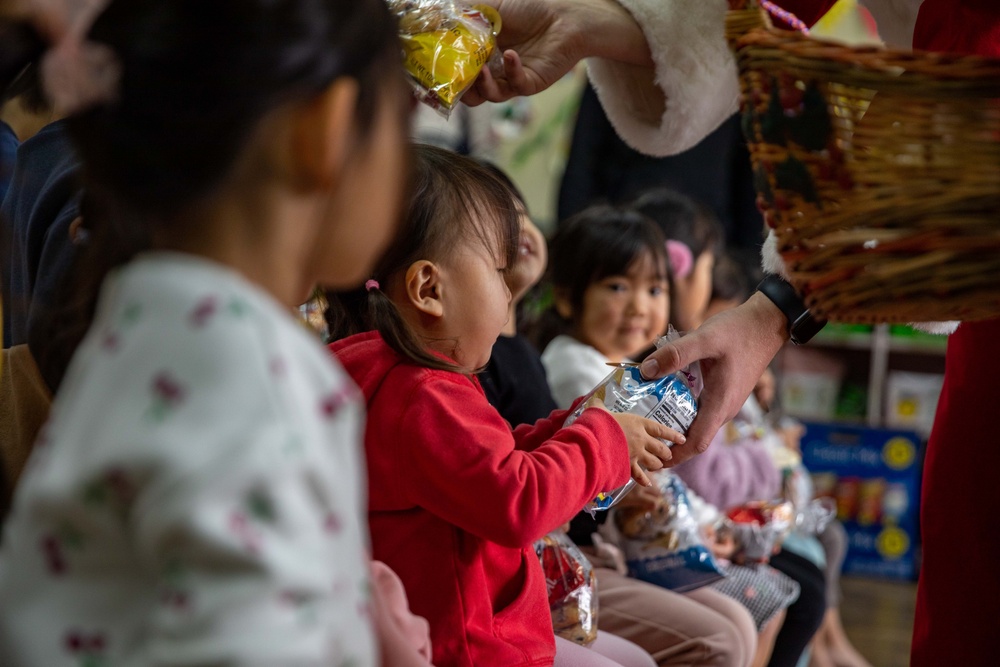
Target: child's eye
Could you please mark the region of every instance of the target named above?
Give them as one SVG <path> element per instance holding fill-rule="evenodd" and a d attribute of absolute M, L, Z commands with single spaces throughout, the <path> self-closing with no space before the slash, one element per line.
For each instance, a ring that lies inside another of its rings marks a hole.
<path fill-rule="evenodd" d="M 663 286 L 654 286 L 650 288 L 650 294 L 653 296 L 660 296 L 664 294 L 666 290 Z"/>
<path fill-rule="evenodd" d="M 608 289 L 616 293 L 622 293 L 627 291 L 628 287 L 625 283 L 619 282 L 612 282 L 607 284 Z"/>

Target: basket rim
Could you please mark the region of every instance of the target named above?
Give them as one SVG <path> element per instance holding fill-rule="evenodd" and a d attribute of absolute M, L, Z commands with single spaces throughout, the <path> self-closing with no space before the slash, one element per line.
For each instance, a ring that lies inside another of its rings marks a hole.
<path fill-rule="evenodd" d="M 972 55 L 936 52 L 915 49 L 911 50 L 877 45 L 850 46 L 834 40 L 803 34 L 797 31 L 778 28 L 765 21 L 764 26 L 753 27 L 741 34 L 730 35 L 730 47 L 739 58 L 749 47 L 764 47 L 776 49 L 797 59 L 794 63 L 775 63 L 775 68 L 791 65 L 804 69 L 811 69 L 821 62 L 825 72 L 833 66 L 848 66 L 851 71 L 876 74 L 881 77 L 888 76 L 903 81 L 919 79 L 923 82 L 950 82 L 980 86 L 1000 94 L 1000 58 Z M 727 15 L 734 16 L 767 13 L 757 5 L 748 9 L 730 9 Z"/>

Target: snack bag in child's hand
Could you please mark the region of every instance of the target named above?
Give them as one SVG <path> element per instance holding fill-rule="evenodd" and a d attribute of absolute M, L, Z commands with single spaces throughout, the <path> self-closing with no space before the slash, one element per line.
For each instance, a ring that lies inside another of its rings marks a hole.
<path fill-rule="evenodd" d="M 575 544 L 562 531 L 555 531 L 535 542 L 535 550 L 541 562 L 547 585 L 549 601 L 555 635 L 585 646 L 591 643 L 597 638 L 597 612 L 596 579 L 592 566 Z"/>
<path fill-rule="evenodd" d="M 578 406 L 567 418 L 564 425 L 569 425 L 579 417 L 588 406 L 592 398 L 598 398 L 610 412 L 635 414 L 663 424 L 686 435 L 697 413 L 697 401 L 692 387 L 701 386 L 697 364 L 657 380 L 644 380 L 637 364 L 624 364 L 611 372 Z M 624 486 L 600 494 L 583 508 L 592 515 L 598 510 L 608 510 L 637 485 L 631 478 Z M 667 341 L 675 340 L 680 335 L 671 327 L 670 332 L 656 343 L 658 348 Z"/>
<path fill-rule="evenodd" d="M 794 525 L 794 511 L 791 502 L 774 502 L 754 501 L 727 511 L 727 525 L 733 533 L 739 552 L 746 561 L 767 562 L 774 549 L 788 533 Z"/>
<path fill-rule="evenodd" d="M 692 513 L 686 487 L 681 479 L 668 470 L 660 470 L 649 475 L 661 495 L 660 500 L 652 510 L 641 506 L 622 506 L 615 509 L 610 518 L 615 540 L 624 553 L 631 576 L 641 580 L 680 592 L 689 591 L 713 582 L 723 577 L 724 573 L 703 541 L 698 521 Z"/>
<path fill-rule="evenodd" d="M 404 57 L 404 66 L 412 81 L 418 98 L 447 117 L 465 92 L 474 82 L 496 49 L 496 36 L 502 27 L 500 17 L 494 8 L 484 5 L 469 6 L 454 0 L 388 0 L 390 8 L 398 17 Z"/>

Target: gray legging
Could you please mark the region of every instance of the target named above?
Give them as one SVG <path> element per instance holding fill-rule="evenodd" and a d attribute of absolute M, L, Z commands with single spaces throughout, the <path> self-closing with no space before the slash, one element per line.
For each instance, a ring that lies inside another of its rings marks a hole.
<path fill-rule="evenodd" d="M 847 535 L 843 526 L 839 521 L 833 520 L 817 537 L 824 550 L 826 559 L 825 574 L 827 590 L 827 608 L 837 608 L 840 603 L 840 573 L 847 549 Z"/>

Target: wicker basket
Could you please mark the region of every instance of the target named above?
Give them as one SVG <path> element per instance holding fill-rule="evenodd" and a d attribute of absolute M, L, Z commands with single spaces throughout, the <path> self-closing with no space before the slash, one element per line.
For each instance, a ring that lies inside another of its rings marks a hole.
<path fill-rule="evenodd" d="M 794 283 L 815 312 L 830 319 L 847 322 L 971 320 L 1000 316 L 1000 60 L 892 50 L 874 47 L 853 48 L 774 28 L 755 0 L 732 0 L 725 30 L 740 67 L 743 128 L 749 143 L 758 197 Z"/>

